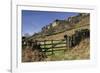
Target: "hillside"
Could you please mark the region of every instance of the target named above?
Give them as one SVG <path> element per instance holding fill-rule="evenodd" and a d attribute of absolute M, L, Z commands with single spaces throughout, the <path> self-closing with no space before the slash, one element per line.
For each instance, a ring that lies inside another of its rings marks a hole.
<path fill-rule="evenodd" d="M 42 36 L 37 35 L 37 37 L 32 36 L 30 39 L 31 39 L 40 40 L 38 41 L 43 40 L 49 40 L 47 39 L 52 40 L 58 40 L 63 39 L 65 34 L 70 35 L 71 35 L 76 31 L 74 30 L 83 29 L 90 29 L 89 25 L 90 27 L 89 21 L 90 23 L 89 16 L 88 16 L 84 18 L 80 21 L 74 25 L 68 30 L 65 30 L 61 32 L 56 33 L 52 35 L 46 36 L 48 35 Z"/>
<path fill-rule="evenodd" d="M 55 53 L 56 54 L 52 56 L 48 56 L 48 58 L 46 58 L 47 61 L 52 60 L 50 61 L 61 60 L 81 60 L 90 59 L 90 44 L 89 46 L 90 42 L 89 43 L 90 40 L 88 39 L 90 38 L 86 39 L 80 42 L 80 44 L 76 46 L 75 47 L 70 49 L 71 50 L 68 50 L 64 53 L 63 51 L 59 51 Z"/>
<path fill-rule="evenodd" d="M 79 60 L 90 59 L 90 18 L 89 14 L 79 14 L 78 16 L 70 17 L 69 16 L 68 20 L 56 20 L 51 24 L 45 27 L 45 25 L 42 29 L 42 31 L 35 34 L 28 38 L 27 39 L 25 42 L 29 44 L 24 46 L 24 45 L 23 43 L 22 50 L 22 62 L 29 62 L 46 61 L 53 61 L 70 60 Z M 68 36 L 65 36 L 66 35 Z"/>
<path fill-rule="evenodd" d="M 51 61 L 64 60 L 83 60 L 90 59 L 90 44 L 89 40 L 90 42 L 89 38 L 86 39 L 80 42 L 81 43 L 73 48 L 70 48 L 70 50 L 65 51 L 65 54 L 63 51 L 59 51 L 55 52 L 56 53 L 52 56 L 48 56 L 48 58 L 46 58 L 46 61 Z"/>
<path fill-rule="evenodd" d="M 88 38 L 86 39 L 81 41 L 80 44 L 72 48 L 69 48 L 69 51 L 68 48 L 65 52 L 64 50 L 56 51 L 55 52 L 53 55 L 48 55 L 47 57 L 43 56 L 45 57 L 35 57 L 34 53 L 36 52 L 34 51 L 32 51 L 32 50 L 28 48 L 29 49 L 23 49 L 22 56 L 22 60 L 23 62 L 32 61 L 30 62 L 38 61 L 38 59 L 41 59 L 43 61 L 55 61 L 68 60 L 83 60 L 90 59 L 90 39 Z M 37 50 L 37 55 L 39 53 Z"/>

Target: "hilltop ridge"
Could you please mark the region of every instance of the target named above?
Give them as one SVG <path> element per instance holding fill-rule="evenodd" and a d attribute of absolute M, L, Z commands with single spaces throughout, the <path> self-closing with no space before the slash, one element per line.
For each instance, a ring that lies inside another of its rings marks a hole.
<path fill-rule="evenodd" d="M 57 20 L 59 19 L 55 20 L 53 21 L 55 22 L 53 22 L 48 25 L 44 26 L 41 30 L 41 32 L 36 33 L 31 36 L 30 39 L 35 39 L 42 40 L 53 39 L 53 38 L 57 39 L 57 38 L 54 37 L 58 37 L 58 39 L 61 39 L 62 39 L 64 34 L 69 34 L 67 35 L 73 34 L 74 30 L 77 30 L 78 28 L 85 29 L 83 28 L 88 28 L 89 30 L 89 27 L 87 27 L 91 24 L 89 24 L 90 22 L 89 17 L 90 19 L 90 15 L 87 13 L 80 13 L 76 16 L 70 17 L 68 19 L 64 20 Z M 59 36 L 63 35 L 62 36 L 62 37 Z"/>

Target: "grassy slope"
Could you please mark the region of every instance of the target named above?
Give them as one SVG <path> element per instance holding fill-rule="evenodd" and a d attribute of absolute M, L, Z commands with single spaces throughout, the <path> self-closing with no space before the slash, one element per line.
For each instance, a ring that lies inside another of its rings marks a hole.
<path fill-rule="evenodd" d="M 63 37 L 65 34 L 69 35 L 73 34 L 75 30 L 88 28 L 88 30 L 90 25 L 89 24 L 90 19 L 89 21 L 89 17 L 85 17 L 87 18 L 81 19 L 83 20 L 76 24 L 76 25 L 74 29 L 70 30 L 60 33 L 54 35 L 48 36 L 46 36 L 42 38 L 37 38 L 37 40 L 59 40 L 65 38 Z"/>
<path fill-rule="evenodd" d="M 47 56 L 49 57 L 45 59 L 47 60 L 45 61 L 53 61 L 57 60 L 55 61 L 62 60 L 74 60 L 89 59 L 90 57 L 90 39 L 88 38 L 89 39 L 82 40 L 79 45 L 75 46 L 74 48 L 70 48 L 70 50 L 64 51 L 65 50 L 59 51 L 55 51 L 54 55 Z M 80 22 L 76 24 L 78 26 L 75 26 L 75 28 L 71 30 L 67 31 L 57 34 L 49 36 L 47 36 L 44 38 L 36 38 L 39 40 L 59 40 L 65 38 L 63 36 L 66 34 L 70 35 L 74 33 L 75 30 L 88 28 L 89 30 L 90 28 L 89 29 L 90 26 L 86 24 L 89 24 L 89 18 L 88 17 L 84 19 Z M 81 26 L 83 27 L 80 27 Z M 24 58 L 23 59 L 24 61 Z"/>
<path fill-rule="evenodd" d="M 66 60 L 80 60 L 89 59 L 90 57 L 90 44 L 89 46 L 90 42 L 89 38 L 87 39 L 86 39 L 80 42 L 81 43 L 73 48 L 69 48 L 71 49 L 64 52 L 65 51 L 58 51 L 57 53 L 57 51 L 53 54 L 55 55 L 47 56 L 49 57 L 45 60 L 49 61 L 53 61 Z"/>
<path fill-rule="evenodd" d="M 51 60 L 49 61 L 62 60 L 76 60 L 89 59 L 90 57 L 90 38 L 88 38 L 86 39 L 81 41 L 79 45 L 75 46 L 74 48 L 70 48 L 70 50 L 67 50 L 65 53 L 62 49 L 62 51 L 56 51 L 54 55 L 50 56 L 48 56 L 47 61 Z M 52 40 L 56 40 L 63 39 L 63 37 L 65 34 L 69 35 L 73 34 L 75 30 L 82 29 L 87 29 L 85 28 L 90 29 L 89 27 L 91 26 L 85 24 L 89 24 L 89 18 L 88 17 L 84 19 L 80 22 L 79 22 L 77 26 L 74 27 L 77 27 L 71 30 L 67 31 L 65 31 L 65 32 L 50 36 L 44 38 L 40 38 L 40 40 L 43 39 L 49 40 L 47 39 Z M 79 26 L 84 26 L 79 28 L 78 29 Z"/>

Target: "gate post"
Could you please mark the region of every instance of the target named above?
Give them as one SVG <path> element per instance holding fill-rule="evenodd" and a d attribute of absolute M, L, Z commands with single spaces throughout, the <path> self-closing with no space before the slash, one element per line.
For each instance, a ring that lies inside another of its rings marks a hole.
<path fill-rule="evenodd" d="M 53 54 L 53 40 L 51 40 L 52 50 L 52 56 Z"/>
<path fill-rule="evenodd" d="M 46 55 L 46 40 L 44 40 L 44 51 Z"/>
<path fill-rule="evenodd" d="M 66 35 L 64 35 L 64 38 L 66 42 L 66 49 L 68 46 L 68 41 L 67 43 L 68 36 Z"/>

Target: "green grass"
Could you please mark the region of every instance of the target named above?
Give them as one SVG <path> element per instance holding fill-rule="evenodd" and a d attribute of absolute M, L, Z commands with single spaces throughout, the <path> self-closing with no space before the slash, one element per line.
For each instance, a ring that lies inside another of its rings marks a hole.
<path fill-rule="evenodd" d="M 55 61 L 64 60 L 64 51 L 55 51 L 53 55 L 48 56 L 48 59 L 52 61 Z"/>

